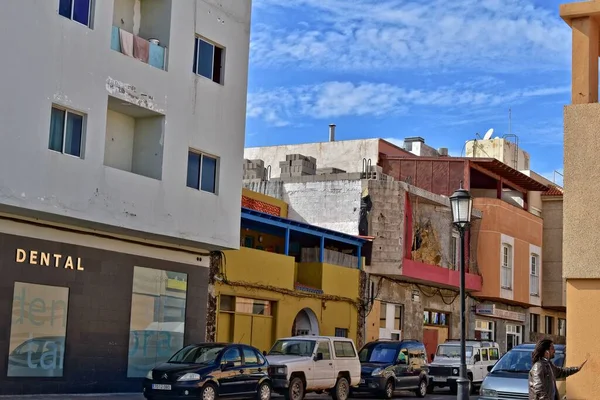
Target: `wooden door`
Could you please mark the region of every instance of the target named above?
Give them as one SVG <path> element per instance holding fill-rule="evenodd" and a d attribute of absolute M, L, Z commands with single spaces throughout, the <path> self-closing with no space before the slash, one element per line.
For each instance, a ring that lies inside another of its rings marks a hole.
<path fill-rule="evenodd" d="M 426 348 L 428 364 L 433 361 L 432 355 L 434 355 L 437 349 L 438 342 L 439 336 L 439 331 L 436 329 L 429 329 L 425 328 L 423 331 L 423 342 Z"/>

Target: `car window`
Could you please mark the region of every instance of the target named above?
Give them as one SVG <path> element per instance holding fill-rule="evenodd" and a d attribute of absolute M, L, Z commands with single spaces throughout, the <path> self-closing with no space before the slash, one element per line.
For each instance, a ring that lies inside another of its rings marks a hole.
<path fill-rule="evenodd" d="M 481 361 L 488 361 L 488 349 L 481 349 Z"/>
<path fill-rule="evenodd" d="M 408 353 L 409 357 L 409 364 L 415 366 L 415 367 L 420 366 L 423 362 L 424 364 L 424 350 L 419 347 L 414 347 L 410 348 Z"/>
<path fill-rule="evenodd" d="M 401 349 L 398 355 L 397 360 L 400 364 L 407 364 L 407 353 L 408 353 L 407 349 Z"/>
<path fill-rule="evenodd" d="M 239 366 L 242 364 L 241 359 L 241 355 L 239 350 L 236 346 L 227 350 L 226 350 L 222 357 L 221 362 L 222 364 L 230 362 L 233 362 L 234 366 Z"/>
<path fill-rule="evenodd" d="M 329 360 L 331 359 L 330 348 L 329 342 L 324 341 L 318 343 L 317 352 L 318 353 L 322 353 L 323 355 L 323 360 Z"/>
<path fill-rule="evenodd" d="M 398 349 L 397 345 L 393 343 L 379 342 L 373 342 L 375 343 L 370 343 L 362 348 L 359 353 L 359 360 L 362 362 L 369 362 L 386 363 L 390 364 L 394 362 L 396 358 L 397 349 Z"/>
<path fill-rule="evenodd" d="M 334 348 L 336 357 L 342 358 L 346 357 L 349 358 L 356 357 L 356 353 L 353 346 L 351 342 L 347 341 L 334 341 Z"/>
<path fill-rule="evenodd" d="M 257 353 L 257 357 L 259 362 L 259 365 L 264 365 L 266 362 L 266 360 L 261 353 Z"/>
<path fill-rule="evenodd" d="M 259 364 L 257 355 L 254 350 L 250 348 L 244 347 L 243 350 L 244 360 L 244 364 L 247 365 L 257 365 Z"/>
<path fill-rule="evenodd" d="M 489 360 L 493 361 L 497 361 L 499 358 L 499 352 L 498 348 L 490 348 L 489 351 Z"/>

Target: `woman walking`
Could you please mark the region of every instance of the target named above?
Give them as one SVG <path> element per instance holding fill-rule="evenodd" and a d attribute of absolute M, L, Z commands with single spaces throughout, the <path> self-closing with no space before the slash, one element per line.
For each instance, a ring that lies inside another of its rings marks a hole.
<path fill-rule="evenodd" d="M 529 400 L 560 400 L 556 384 L 556 379 L 568 377 L 580 371 L 587 361 L 587 359 L 578 367 L 572 367 L 562 368 L 557 366 L 551 361 L 555 354 L 555 350 L 553 341 L 549 339 L 542 339 L 537 343 L 532 355 L 532 361 L 533 365 L 529 373 Z"/>

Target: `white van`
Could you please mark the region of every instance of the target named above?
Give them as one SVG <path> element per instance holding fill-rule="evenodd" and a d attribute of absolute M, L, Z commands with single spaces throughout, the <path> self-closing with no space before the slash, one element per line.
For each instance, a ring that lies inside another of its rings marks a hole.
<path fill-rule="evenodd" d="M 455 339 L 451 339 L 442 344 L 438 345 L 434 359 L 429 366 L 430 383 L 428 387 L 430 394 L 435 387 L 449 387 L 452 394 L 457 394 L 457 383 L 456 381 L 459 376 L 460 358 L 460 341 Z M 466 340 L 466 353 L 467 375 L 470 381 L 469 388 L 469 393 L 475 393 L 475 387 L 480 386 L 488 373 L 488 366 L 493 366 L 499 359 L 500 352 L 498 343 L 489 341 L 471 340 Z"/>

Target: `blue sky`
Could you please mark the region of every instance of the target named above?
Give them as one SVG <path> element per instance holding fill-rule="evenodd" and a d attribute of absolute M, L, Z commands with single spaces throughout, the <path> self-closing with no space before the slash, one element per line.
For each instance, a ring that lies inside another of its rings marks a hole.
<path fill-rule="evenodd" d="M 520 146 L 531 154 L 531 168 L 551 178 L 554 170 L 562 170 L 563 106 L 570 102 L 570 29 L 558 16 L 558 0 L 253 0 L 246 139 L 246 147 L 320 141 L 328 140 L 328 123 L 337 124 L 336 136 L 337 140 L 379 137 L 401 142 L 404 137 L 421 136 L 433 147 L 448 147 L 452 155 L 460 155 L 465 142 L 493 127 L 498 136 L 508 133 L 508 109 L 512 109 L 512 133 L 519 135 Z"/>

